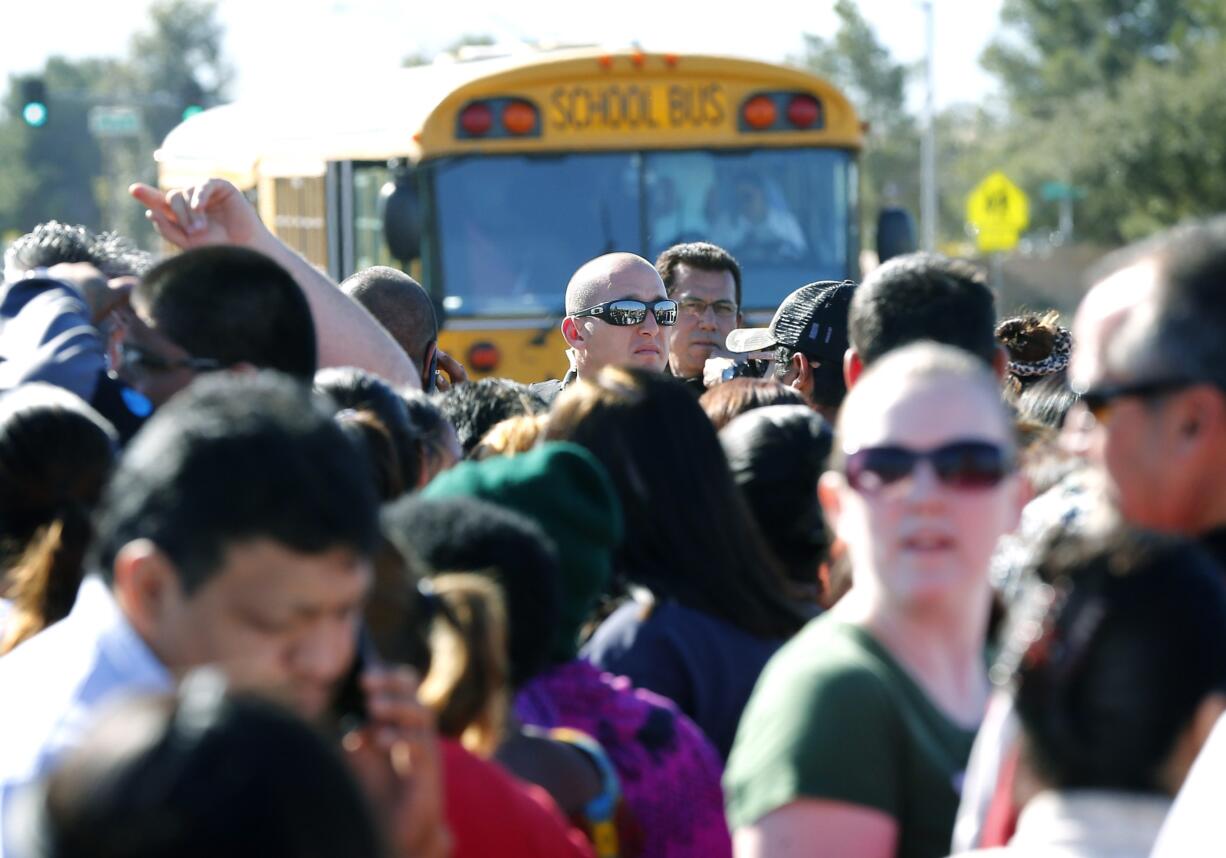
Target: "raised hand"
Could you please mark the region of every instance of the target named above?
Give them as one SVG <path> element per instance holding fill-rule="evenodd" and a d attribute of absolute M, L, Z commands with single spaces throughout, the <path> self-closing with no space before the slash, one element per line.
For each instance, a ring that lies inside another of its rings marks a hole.
<path fill-rule="evenodd" d="M 267 243 L 271 236 L 260 220 L 254 207 L 236 186 L 222 179 L 211 179 L 200 185 L 165 192 L 140 182 L 131 186 L 128 193 L 147 208 L 146 215 L 161 236 L 182 250 L 216 244 L 232 244 L 254 247 Z"/>

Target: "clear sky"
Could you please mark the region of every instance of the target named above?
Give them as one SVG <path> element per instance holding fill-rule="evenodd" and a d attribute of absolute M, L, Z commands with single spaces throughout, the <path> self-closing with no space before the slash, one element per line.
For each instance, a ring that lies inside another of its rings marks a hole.
<path fill-rule="evenodd" d="M 834 28 L 833 1 L 755 0 L 718 7 L 707 0 L 628 0 L 582 5 L 560 0 L 444 0 L 435 4 L 400 0 L 220 0 L 220 14 L 227 28 L 227 54 L 238 72 L 234 95 L 263 94 L 280 87 L 303 87 L 321 75 L 393 67 L 409 52 L 433 52 L 466 33 L 488 34 L 503 40 L 528 39 L 618 47 L 637 42 L 646 50 L 731 54 L 776 61 L 801 52 L 803 32 L 831 34 Z M 104 4 L 79 0 L 12 1 L 3 3 L 6 35 L 0 48 L 0 74 L 35 70 L 53 53 L 76 57 L 124 54 L 131 33 L 144 27 L 150 0 L 108 0 Z M 978 57 L 997 30 L 1001 0 L 933 0 L 936 18 L 935 76 L 937 105 L 992 98 L 993 82 L 978 66 Z M 918 0 L 859 0 L 860 9 L 898 61 L 920 62 L 924 49 L 924 16 Z M 917 86 L 911 97 L 918 106 L 923 92 Z"/>

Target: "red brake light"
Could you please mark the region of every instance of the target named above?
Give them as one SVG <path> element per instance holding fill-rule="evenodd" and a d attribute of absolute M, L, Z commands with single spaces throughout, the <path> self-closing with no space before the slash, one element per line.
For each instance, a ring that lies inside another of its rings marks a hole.
<path fill-rule="evenodd" d="M 535 107 L 525 101 L 512 101 L 505 106 L 502 113 L 502 123 L 507 132 L 513 135 L 524 135 L 533 131 L 537 124 L 537 111 Z"/>
<path fill-rule="evenodd" d="M 817 100 L 811 96 L 805 95 L 796 95 L 791 99 L 787 109 L 787 116 L 792 125 L 798 128 L 805 129 L 812 127 L 817 123 L 820 117 L 820 106 Z"/>
<path fill-rule="evenodd" d="M 460 116 L 460 126 L 468 134 L 475 136 L 482 136 L 488 133 L 493 125 L 493 115 L 489 106 L 481 101 L 470 105 L 464 109 Z"/>
<path fill-rule="evenodd" d="M 491 372 L 499 365 L 501 358 L 500 351 L 494 344 L 487 342 L 477 342 L 467 352 L 468 364 L 474 371 L 486 373 Z"/>
<path fill-rule="evenodd" d="M 764 95 L 760 95 L 752 98 L 746 103 L 743 109 L 743 116 L 746 123 L 751 127 L 759 130 L 768 128 L 775 123 L 777 115 L 777 109 L 772 99 Z"/>

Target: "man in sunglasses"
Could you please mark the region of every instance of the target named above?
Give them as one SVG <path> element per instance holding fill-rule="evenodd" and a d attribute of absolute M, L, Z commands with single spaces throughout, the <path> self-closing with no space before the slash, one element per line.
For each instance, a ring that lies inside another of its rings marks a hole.
<path fill-rule="evenodd" d="M 1221 288 L 1226 281 L 1226 217 L 1174 230 L 1108 257 L 1077 312 L 1069 379 L 1081 398 L 1068 423 L 1066 437 L 1102 467 L 1108 478 L 1109 490 L 1125 521 L 1145 528 L 1202 538 L 1219 559 L 1226 561 L 1226 305 Z"/>
<path fill-rule="evenodd" d="M 1078 310 L 1073 329 L 1074 343 L 1068 378 L 1081 399 L 1066 423 L 1066 439 L 1103 467 L 1112 497 L 1124 519 L 1138 527 L 1195 537 L 1226 567 L 1226 297 L 1226 216 L 1177 228 L 1106 258 Z M 1157 858 L 1201 854 L 1220 839 L 1220 801 L 1226 777 L 1226 721 L 1219 719 L 1182 787 L 1152 854 Z"/>
<path fill-rule="evenodd" d="M 605 366 L 628 365 L 663 372 L 668 362 L 670 334 L 678 315 L 677 303 L 668 297 L 663 281 L 650 262 L 634 254 L 619 252 L 597 257 L 579 268 L 568 283 L 565 299 L 566 315 L 561 325 L 572 366 L 564 378 L 531 385 L 531 389 L 549 402 L 574 379 L 593 377 Z"/>

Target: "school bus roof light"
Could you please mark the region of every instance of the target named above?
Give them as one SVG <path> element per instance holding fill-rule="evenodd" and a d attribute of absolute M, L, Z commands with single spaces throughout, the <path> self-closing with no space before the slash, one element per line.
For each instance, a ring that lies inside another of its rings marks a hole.
<path fill-rule="evenodd" d="M 670 68 L 674 68 L 678 65 L 679 59 L 676 54 L 664 54 L 663 60 L 666 66 Z"/>
<path fill-rule="evenodd" d="M 774 125 L 777 117 L 777 110 L 774 101 L 766 95 L 757 95 L 747 101 L 742 110 L 744 121 L 752 128 L 756 130 L 764 130 Z"/>
<path fill-rule="evenodd" d="M 464 108 L 459 117 L 459 124 L 465 134 L 472 137 L 480 137 L 489 133 L 493 126 L 493 112 L 487 103 L 481 102 L 473 102 Z"/>
<path fill-rule="evenodd" d="M 642 51 L 631 54 L 631 63 L 637 68 L 643 68 L 646 61 L 646 56 Z"/>
<path fill-rule="evenodd" d="M 816 98 L 805 94 L 796 94 L 790 100 L 787 110 L 787 118 L 792 125 L 801 129 L 808 129 L 819 122 L 821 114 L 821 107 Z"/>
<path fill-rule="evenodd" d="M 609 55 L 602 55 L 597 60 L 598 65 L 603 69 L 608 70 L 612 69 L 613 65 L 613 58 Z"/>
<path fill-rule="evenodd" d="M 527 101 L 519 100 L 512 100 L 506 104 L 502 112 L 502 125 L 508 133 L 515 136 L 522 136 L 530 134 L 538 128 L 538 112 L 536 107 Z"/>

